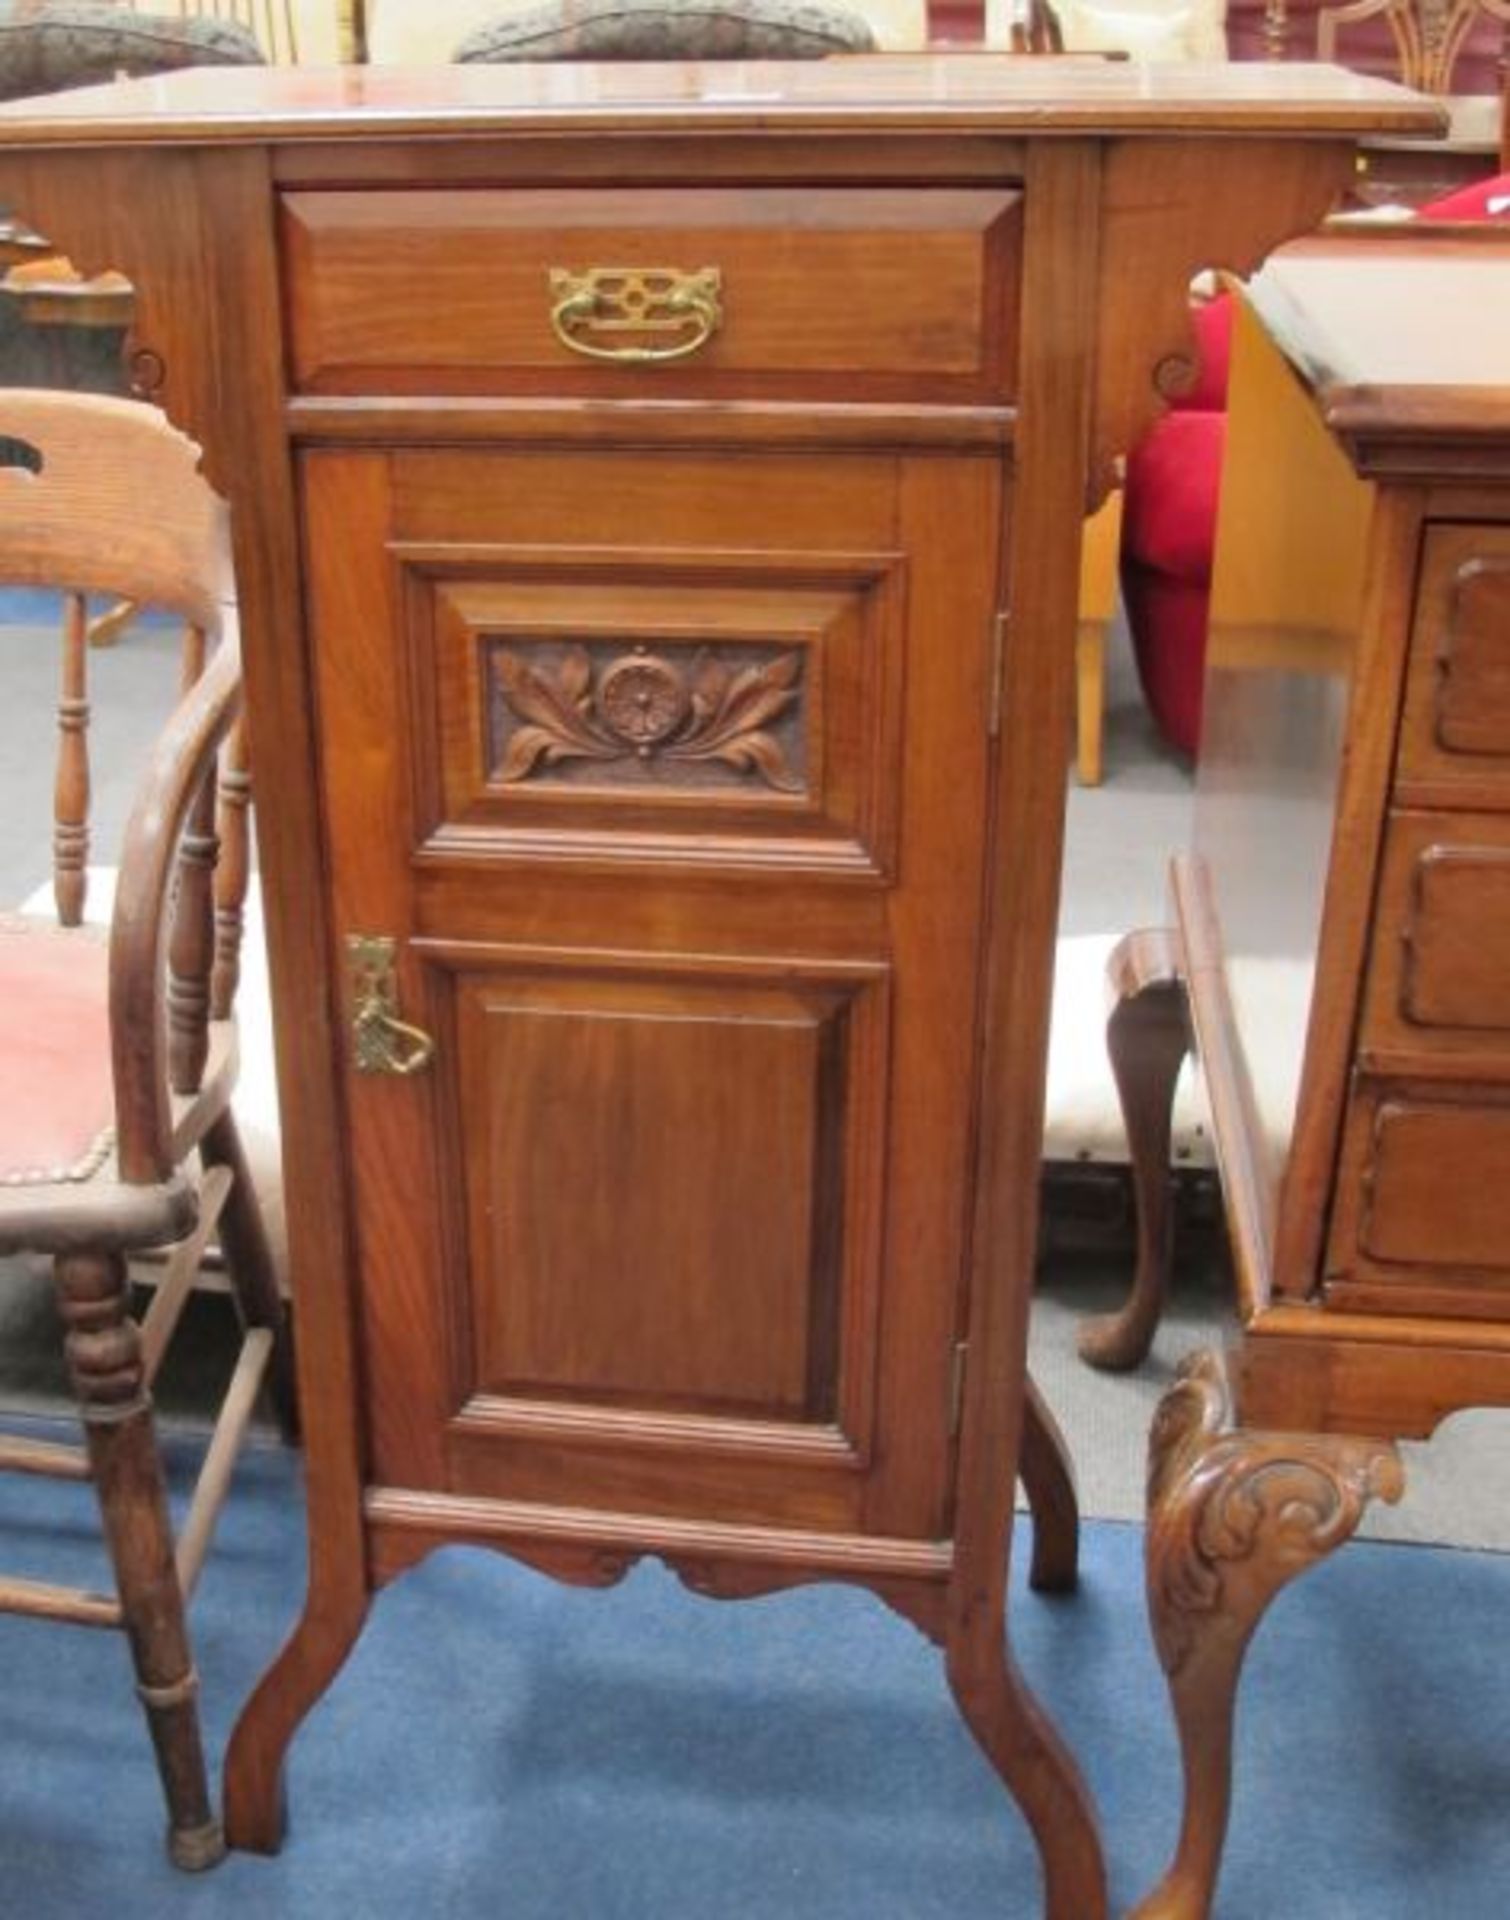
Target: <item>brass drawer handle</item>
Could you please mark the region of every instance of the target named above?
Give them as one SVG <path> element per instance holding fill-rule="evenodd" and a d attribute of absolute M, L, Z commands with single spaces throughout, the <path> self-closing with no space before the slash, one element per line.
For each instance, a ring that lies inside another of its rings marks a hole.
<path fill-rule="evenodd" d="M 346 944 L 353 1001 L 352 1028 L 356 1068 L 359 1072 L 407 1077 L 422 1071 L 434 1057 L 434 1038 L 398 1017 L 394 964 L 396 943 L 391 937 L 350 935 Z"/>
<path fill-rule="evenodd" d="M 687 273 L 678 269 L 593 267 L 580 272 L 550 268 L 551 324 L 558 340 L 573 352 L 592 359 L 620 364 L 660 363 L 685 359 L 703 347 L 723 323 L 720 269 L 711 266 Z M 665 344 L 646 344 L 645 335 L 676 335 Z M 614 343 L 612 335 L 637 335 L 635 343 Z"/>

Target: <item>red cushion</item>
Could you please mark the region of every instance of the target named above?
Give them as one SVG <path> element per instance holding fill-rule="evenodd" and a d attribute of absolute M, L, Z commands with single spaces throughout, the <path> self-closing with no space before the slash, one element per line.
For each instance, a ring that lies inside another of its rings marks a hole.
<path fill-rule="evenodd" d="M 1481 221 L 1491 219 L 1510 220 L 1510 172 L 1501 174 L 1461 189 L 1421 208 L 1420 216 L 1427 219 L 1453 221 Z"/>
<path fill-rule="evenodd" d="M 1214 300 L 1192 304 L 1191 317 L 1195 340 L 1198 368 L 1196 380 L 1189 390 L 1175 397 L 1170 404 L 1174 412 L 1222 410 L 1226 405 L 1233 324 L 1233 306 L 1230 296 L 1222 295 Z"/>
<path fill-rule="evenodd" d="M 1142 565 L 1180 579 L 1203 584 L 1211 578 L 1219 486 L 1227 419 L 1224 412 L 1184 413 L 1166 415 L 1135 448 L 1128 461 L 1123 524 L 1123 554 Z"/>
<path fill-rule="evenodd" d="M 0 918 L 0 1153 L 0 1183 L 82 1177 L 114 1117 L 108 1029 L 108 947 L 89 930 L 61 931 L 44 923 Z"/>
<path fill-rule="evenodd" d="M 1210 585 L 1181 581 L 1133 564 L 1123 566 L 1122 585 L 1138 669 L 1147 702 L 1159 728 L 1177 749 L 1193 758 L 1198 750 L 1202 713 L 1204 661 L 1209 604 Z"/>

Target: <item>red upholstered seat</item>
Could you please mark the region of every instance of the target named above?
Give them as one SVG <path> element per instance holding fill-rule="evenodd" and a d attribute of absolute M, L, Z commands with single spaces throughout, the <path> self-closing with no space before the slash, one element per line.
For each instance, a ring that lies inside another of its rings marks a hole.
<path fill-rule="evenodd" d="M 1220 477 L 1226 426 L 1225 410 L 1232 328 L 1232 302 L 1225 296 L 1192 310 L 1199 366 L 1196 381 L 1129 455 L 1123 525 L 1122 586 L 1141 684 L 1152 714 L 1165 737 L 1182 752 L 1194 757 L 1199 743 L 1205 645 Z"/>
<path fill-rule="evenodd" d="M 114 1119 L 107 1010 L 108 946 L 90 930 L 60 930 L 42 921 L 0 917 L 0 1057 L 5 1063 L 5 1088 L 0 1100 L 0 1182 L 11 1184 L 86 1178 L 98 1170 Z"/>

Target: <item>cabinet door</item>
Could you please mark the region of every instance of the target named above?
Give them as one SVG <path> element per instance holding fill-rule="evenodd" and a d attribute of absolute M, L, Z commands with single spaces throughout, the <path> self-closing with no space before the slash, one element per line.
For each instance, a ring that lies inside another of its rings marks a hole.
<path fill-rule="evenodd" d="M 367 934 L 394 940 L 396 1011 L 435 1039 L 434 1060 L 410 1078 L 360 1071 L 352 1046 L 346 1081 L 372 1473 L 379 1484 L 515 1501 L 929 1538 L 948 1532 L 953 1353 L 965 1271 L 1000 471 L 988 457 L 456 451 L 308 452 L 302 463 L 330 866 L 348 1034 L 354 1010 L 346 943 Z"/>

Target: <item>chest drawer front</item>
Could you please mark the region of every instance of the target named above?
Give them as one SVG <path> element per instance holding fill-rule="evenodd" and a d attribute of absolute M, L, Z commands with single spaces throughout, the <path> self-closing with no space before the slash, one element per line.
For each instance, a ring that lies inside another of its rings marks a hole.
<path fill-rule="evenodd" d="M 290 192 L 282 202 L 293 385 L 306 393 L 431 392 L 634 396 L 773 395 L 986 401 L 1009 391 L 1015 351 L 1021 196 L 994 189 L 477 189 Z"/>
<path fill-rule="evenodd" d="M 1365 1080 L 1354 1097 L 1345 1132 L 1329 1258 L 1329 1299 L 1334 1305 L 1366 1311 L 1442 1314 L 1451 1317 L 1501 1317 L 1510 1285 L 1510 1190 L 1504 1171 L 1510 1164 L 1510 1098 L 1494 1091 Z"/>
<path fill-rule="evenodd" d="M 1363 1050 L 1365 1065 L 1387 1068 L 1405 1065 L 1510 1080 L 1510 820 L 1494 813 L 1396 812 L 1388 826 L 1375 935 L 1365 1002 Z"/>
<path fill-rule="evenodd" d="M 1409 791 L 1422 782 L 1446 803 L 1510 808 L 1510 527 L 1442 525 L 1429 530 L 1413 634 L 1399 772 Z"/>

